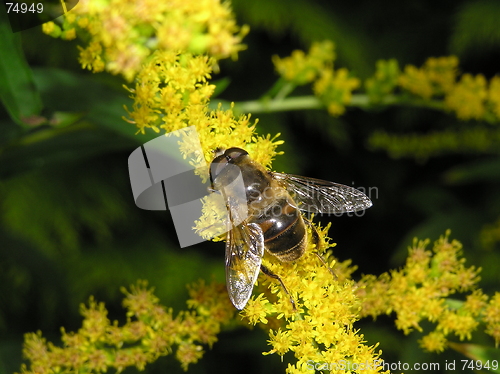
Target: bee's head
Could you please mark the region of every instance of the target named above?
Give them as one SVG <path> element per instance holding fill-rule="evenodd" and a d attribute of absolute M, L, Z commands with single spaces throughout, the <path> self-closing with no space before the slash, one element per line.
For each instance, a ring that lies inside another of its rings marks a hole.
<path fill-rule="evenodd" d="M 233 165 L 244 157 L 248 156 L 248 152 L 240 148 L 234 147 L 224 150 L 219 148 L 215 150 L 216 158 L 212 162 L 210 166 L 210 177 L 212 184 L 219 174 L 224 170 L 228 164 L 233 164 Z"/>

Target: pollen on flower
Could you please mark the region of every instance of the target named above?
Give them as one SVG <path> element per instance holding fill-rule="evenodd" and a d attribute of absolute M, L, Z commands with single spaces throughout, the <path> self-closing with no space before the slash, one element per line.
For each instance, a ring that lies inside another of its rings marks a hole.
<path fill-rule="evenodd" d="M 429 99 L 433 94 L 432 85 L 426 74 L 423 70 L 411 65 L 405 67 L 403 74 L 399 78 L 398 82 L 400 86 L 406 89 L 414 94 L 422 97 L 425 99 Z"/>
<path fill-rule="evenodd" d="M 454 55 L 449 57 L 429 58 L 421 68 L 410 65 L 406 66 L 403 73 L 399 77 L 398 81 L 400 86 L 416 95 L 423 97 L 425 99 L 429 99 L 433 96 L 446 94 L 452 90 L 455 86 L 456 77 L 458 73 L 458 60 Z"/>
<path fill-rule="evenodd" d="M 335 116 L 343 114 L 345 110 L 345 105 L 350 103 L 352 95 L 352 91 L 360 86 L 360 80 L 354 77 L 350 77 L 347 69 L 342 68 L 335 71 L 332 69 L 323 69 L 318 80 L 315 81 L 313 88 L 316 96 L 318 96 L 325 104 L 330 114 Z"/>
<path fill-rule="evenodd" d="M 464 304 L 464 309 L 470 313 L 474 316 L 478 316 L 484 309 L 487 303 L 488 297 L 480 289 L 476 289 L 471 294 L 467 295 L 466 300 Z"/>
<path fill-rule="evenodd" d="M 292 344 L 292 335 L 290 331 L 282 331 L 279 328 L 274 334 L 271 330 L 270 335 L 269 343 L 273 348 L 268 352 L 264 352 L 263 355 L 273 354 L 275 353 L 282 356 L 289 351 Z"/>
<path fill-rule="evenodd" d="M 71 29 L 66 30 L 61 34 L 61 38 L 65 40 L 72 40 L 76 38 L 76 30 L 75 28 L 71 28 Z"/>
<path fill-rule="evenodd" d="M 249 322 L 254 325 L 260 323 L 267 324 L 267 315 L 273 313 L 274 308 L 265 297 L 263 293 L 256 297 L 249 300 L 245 308 L 241 313 L 245 318 L 248 318 Z"/>
<path fill-rule="evenodd" d="M 454 86 L 458 72 L 458 58 L 455 56 L 448 56 L 446 57 L 442 57 L 436 58 L 432 57 L 427 60 L 424 65 L 424 68 L 429 78 L 429 80 L 435 84 L 435 92 L 438 94 L 449 92 Z"/>
<path fill-rule="evenodd" d="M 366 90 L 372 102 L 378 102 L 386 95 L 391 93 L 397 85 L 400 72 L 397 60 L 392 59 L 390 60 L 378 60 L 376 64 L 376 71 L 373 77 L 366 80 L 365 84 Z"/>
<path fill-rule="evenodd" d="M 58 37 L 61 35 L 62 31 L 60 27 L 61 26 L 56 25 L 53 21 L 49 21 L 49 22 L 43 24 L 42 26 L 42 30 L 44 33 L 49 35 L 53 37 Z"/>
<path fill-rule="evenodd" d="M 448 93 L 445 97 L 445 103 L 448 108 L 456 112 L 459 119 L 467 120 L 470 119 L 481 119 L 485 112 L 485 100 L 487 96 L 486 79 L 481 75 L 473 76 L 469 74 L 464 74 L 461 79 Z"/>
<path fill-rule="evenodd" d="M 491 107 L 492 112 L 494 113 L 497 118 L 500 118 L 500 77 L 498 76 L 494 76 L 490 81 L 488 92 L 488 101 Z"/>
<path fill-rule="evenodd" d="M 479 323 L 475 318 L 465 311 L 459 313 L 459 312 L 448 310 L 443 313 L 444 314 L 440 317 L 437 329 L 438 331 L 441 330 L 446 335 L 453 332 L 462 340 L 466 339 L 471 340 L 471 333 L 475 330 Z"/>
<path fill-rule="evenodd" d="M 62 26 L 62 33 L 57 31 L 51 23 L 43 27 L 44 32 L 54 37 L 73 38 L 75 32 L 91 45 L 96 44 L 101 47 L 99 53 L 91 59 L 84 55 L 89 47 L 81 48 L 80 60 L 84 67 L 95 72 L 105 69 L 111 73 L 123 75 L 128 81 L 132 81 L 142 65 L 155 50 L 181 50 L 197 54 L 207 54 L 216 59 L 236 57 L 238 52 L 246 47 L 240 43 L 248 30 L 248 26 L 238 27 L 228 3 L 222 3 L 218 0 L 171 2 L 148 1 L 139 3 L 122 0 L 105 0 L 103 1 L 83 1 L 71 12 L 66 14 Z"/>
<path fill-rule="evenodd" d="M 495 341 L 497 348 L 500 343 L 500 293 L 496 292 L 491 299 L 486 307 L 483 312 L 483 319 L 487 326 L 486 333 L 493 337 Z"/>
<path fill-rule="evenodd" d="M 197 362 L 203 355 L 203 351 L 202 346 L 189 343 L 181 343 L 176 353 L 176 357 L 181 363 L 182 368 L 186 371 L 189 365 Z"/>
<path fill-rule="evenodd" d="M 292 52 L 291 56 L 283 58 L 279 58 L 278 56 L 273 56 L 273 62 L 278 73 L 286 80 L 298 85 L 303 85 L 311 82 L 315 80 L 322 70 L 327 69 L 331 67 L 335 58 L 334 45 L 331 41 L 313 42 L 308 54 L 306 54 L 300 50 L 296 50 Z"/>
<path fill-rule="evenodd" d="M 102 339 L 103 338 L 107 328 L 109 326 L 110 322 L 107 317 L 107 311 L 105 308 L 104 303 L 96 303 L 94 299 L 91 296 L 89 303 L 89 307 L 86 307 L 83 303 L 80 307 L 80 313 L 84 318 L 84 322 L 81 329 L 79 333 L 89 339 L 92 343 Z"/>
<path fill-rule="evenodd" d="M 444 351 L 447 345 L 447 340 L 444 334 L 440 332 L 434 331 L 427 335 L 422 338 L 419 342 L 420 346 L 424 349 L 430 352 L 435 352 L 439 353 Z"/>
<path fill-rule="evenodd" d="M 306 362 L 339 362 L 346 360 L 357 362 L 374 362 L 380 353 L 375 353 L 373 348 L 364 345 L 362 336 L 354 329 L 353 324 L 358 319 L 359 301 L 355 291 L 357 286 L 353 281 L 341 282 L 319 261 L 314 251 L 324 252 L 330 243 L 326 237 L 327 229 L 319 227 L 318 231 L 324 236 L 324 240 L 317 249 L 310 242 L 304 255 L 292 264 L 282 264 L 275 266 L 272 258 L 264 257 L 265 265 L 282 279 L 290 294 L 286 293 L 278 282 L 264 278 L 257 287 L 268 289 L 267 284 L 271 283 L 271 295 L 268 300 L 274 308 L 267 311 L 266 320 L 277 316 L 285 321 L 276 327 L 266 326 L 269 330 L 269 343 L 272 349 L 264 354 L 275 354 L 282 355 L 291 350 L 298 362 L 288 368 L 288 372 L 301 372 L 308 369 Z M 291 310 L 290 297 L 294 300 L 297 309 Z M 242 313 L 245 319 L 249 319 L 245 309 Z M 376 368 L 371 372 L 379 372 L 381 368 Z M 259 314 L 254 312 L 252 316 Z"/>
<path fill-rule="evenodd" d="M 210 347 L 216 340 L 222 324 L 234 318 L 235 312 L 223 290 L 225 285 L 214 283 L 207 285 L 200 283 L 190 286 L 190 293 L 193 298 L 189 304 L 193 311 L 182 311 L 174 318 L 172 310 L 165 309 L 144 282 L 139 282 L 128 290 L 123 289 L 125 296 L 124 305 L 127 309 L 127 322 L 121 326 L 116 321 L 110 322 L 107 318 L 107 312 L 102 303 L 98 303 L 91 299 L 88 306 L 82 306 L 81 312 L 84 319 L 81 328 L 76 332 L 67 332 L 62 328 L 62 337 L 63 347 L 58 347 L 51 343 L 47 343 L 40 333 L 25 335 L 24 355 L 31 361 L 30 371 L 24 370 L 25 373 L 57 373 L 52 369 L 57 368 L 61 371 L 82 372 L 90 367 L 98 371 L 104 371 L 110 367 L 120 372 L 132 365 L 142 371 L 147 364 L 174 351 L 183 368 L 187 369 L 189 364 L 197 362 L 203 355 L 202 343 Z M 104 351 L 103 347 L 114 347 Z"/>
<path fill-rule="evenodd" d="M 80 51 L 79 61 L 84 69 L 92 70 L 94 72 L 99 72 L 103 70 L 104 65 L 102 62 L 100 54 L 102 49 L 98 43 L 90 43 L 88 47 L 84 49 L 80 46 L 78 47 Z"/>
<path fill-rule="evenodd" d="M 361 316 L 371 315 L 375 317 L 380 314 L 396 313 L 396 326 L 406 333 L 416 330 L 422 331 L 421 321 L 426 320 L 436 323 L 436 330 L 423 338 L 419 344 L 426 349 L 437 352 L 442 351 L 447 345 L 447 336 L 453 334 L 461 340 L 466 339 L 470 340 L 472 332 L 476 330 L 479 324 L 481 314 L 487 309 L 486 305 L 487 297 L 479 290 L 474 289 L 479 279 L 478 274 L 479 270 L 472 266 L 466 268 L 464 259 L 460 257 L 462 246 L 458 241 L 449 239 L 449 230 L 434 243 L 432 253 L 425 248 L 429 245 L 429 240 L 421 241 L 415 239 L 405 266 L 401 269 L 382 274 L 378 279 L 373 276 L 365 276 L 359 283 L 358 295 L 362 301 Z M 459 292 L 470 292 L 465 298 L 465 302 L 449 299 L 449 296 Z M 482 317 L 485 322 L 487 318 Z"/>

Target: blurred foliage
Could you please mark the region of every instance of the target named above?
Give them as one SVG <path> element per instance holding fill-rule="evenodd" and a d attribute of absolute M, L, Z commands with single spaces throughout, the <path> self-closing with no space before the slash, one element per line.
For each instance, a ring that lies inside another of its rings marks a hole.
<path fill-rule="evenodd" d="M 148 279 L 163 304 L 181 309 L 188 295 L 184 285 L 200 278 L 224 280 L 223 246 L 219 243 L 205 243 L 179 251 L 170 214 L 141 211 L 134 206 L 126 166 L 129 152 L 156 135 L 134 136 L 136 129 L 121 119 L 129 102 L 122 78 L 84 72 L 76 65 L 76 45 L 44 36 L 38 28 L 12 35 L 4 18 L 0 18 L 0 98 L 0 241 L 0 372 L 12 372 L 20 368 L 22 333 L 41 329 L 51 341 L 61 325 L 72 331 L 79 325 L 77 305 L 95 294 L 97 300 L 105 300 L 111 319 L 121 316 L 119 287 L 133 283 L 139 278 Z M 349 108 L 341 118 L 331 118 L 325 110 L 258 114 L 260 134 L 282 132 L 284 156 L 277 157 L 273 165 L 275 170 L 312 176 L 355 186 L 374 186 L 374 205 L 362 219 L 334 218 L 330 235 L 338 243 L 334 254 L 341 259 L 351 259 L 360 269 L 354 276 L 360 277 L 362 273 L 379 274 L 402 263 L 413 237 L 435 239 L 447 229 L 464 245 L 464 256 L 471 265 L 482 268 L 480 286 L 488 295 L 499 289 L 500 239 L 500 163 L 498 153 L 498 123 L 464 120 L 430 108 L 399 105 L 372 109 Z M 428 57 L 457 54 L 460 72 L 482 73 L 489 79 L 498 73 L 500 7 L 498 1 L 358 1 L 345 2 L 281 0 L 247 2 L 238 0 L 232 2 L 239 24 L 247 23 L 251 30 L 244 40 L 248 47 L 236 62 L 220 61 L 221 74 L 213 78 L 231 82 L 219 98 L 229 101 L 253 100 L 263 95 L 277 78 L 270 59 L 274 55 L 287 56 L 296 48 L 307 50 L 314 40 L 332 39 L 336 44 L 336 66 L 347 67 L 363 80 L 374 74 L 377 60 L 397 59 L 399 66 L 422 65 Z M 245 372 L 272 373 L 284 368 L 275 358 L 259 354 L 267 349 L 262 331 L 225 331 L 201 364 L 190 367 L 190 372 L 232 371 L 231 361 L 245 362 Z M 464 359 L 451 349 L 438 356 L 418 349 L 419 333 L 404 336 L 392 327 L 392 322 L 382 316 L 374 325 L 370 319 L 358 323 L 369 343 L 379 342 L 387 362 L 441 362 Z M 147 373 L 181 371 L 177 364 L 161 360 L 146 368 Z M 493 345 L 490 339 L 479 334 L 471 341 L 477 345 Z M 390 147 L 373 149 L 393 137 Z M 308 88 L 298 87 L 297 94 L 308 93 Z M 390 63 L 384 68 L 393 73 Z"/>
<path fill-rule="evenodd" d="M 500 31 L 497 26 L 498 18 L 497 18 L 500 11 L 500 3 L 496 1 L 486 0 L 480 0 L 482 1 L 466 2 L 459 6 L 454 17 L 454 31 L 450 38 L 450 51 L 460 56 L 464 56 L 476 53 L 481 53 L 490 50 L 497 50 L 500 46 Z"/>

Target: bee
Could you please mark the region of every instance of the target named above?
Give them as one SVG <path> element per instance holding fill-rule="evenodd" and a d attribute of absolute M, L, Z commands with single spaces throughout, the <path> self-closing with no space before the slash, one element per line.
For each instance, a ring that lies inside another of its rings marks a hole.
<path fill-rule="evenodd" d="M 228 294 L 234 306 L 240 310 L 244 308 L 251 296 L 254 284 L 260 271 L 278 280 L 285 290 L 289 294 L 281 279 L 262 264 L 262 258 L 265 251 L 284 262 L 296 261 L 304 254 L 308 241 L 318 244 L 319 236 L 309 220 L 303 216 L 301 212 L 338 214 L 363 210 L 372 206 L 372 202 L 363 192 L 351 187 L 323 180 L 268 171 L 260 164 L 253 160 L 245 150 L 233 147 L 223 151 L 218 151 L 210 166 L 210 179 L 213 191 L 221 193 L 227 206 L 228 222 L 225 251 L 226 279 Z M 231 187 L 238 176 L 242 177 L 244 191 L 236 191 Z M 309 239 L 308 227 L 312 233 Z"/>

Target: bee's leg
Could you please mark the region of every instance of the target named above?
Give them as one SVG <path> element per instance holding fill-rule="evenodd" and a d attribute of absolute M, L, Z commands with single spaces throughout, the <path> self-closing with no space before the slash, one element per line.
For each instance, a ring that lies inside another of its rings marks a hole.
<path fill-rule="evenodd" d="M 305 222 L 311 230 L 312 237 L 311 238 L 312 242 L 315 244 L 317 249 L 319 249 L 320 238 L 318 233 L 316 229 L 309 220 L 305 219 L 304 220 Z M 318 258 L 320 261 L 329 271 L 336 279 L 337 277 L 332 268 L 330 268 L 323 257 L 316 251 L 314 253 Z"/>
<path fill-rule="evenodd" d="M 325 260 L 319 253 L 315 252 L 314 253 L 318 258 L 321 262 L 329 271 L 334 277 L 336 279 L 338 278 L 336 274 L 335 273 L 332 268 L 330 268 L 328 264 L 327 264 Z"/>
<path fill-rule="evenodd" d="M 261 264 L 261 271 L 268 276 L 279 281 L 282 287 L 288 296 L 289 296 L 292 307 L 294 311 L 297 311 L 295 303 L 290 293 L 283 282 L 280 277 L 265 266 Z"/>

